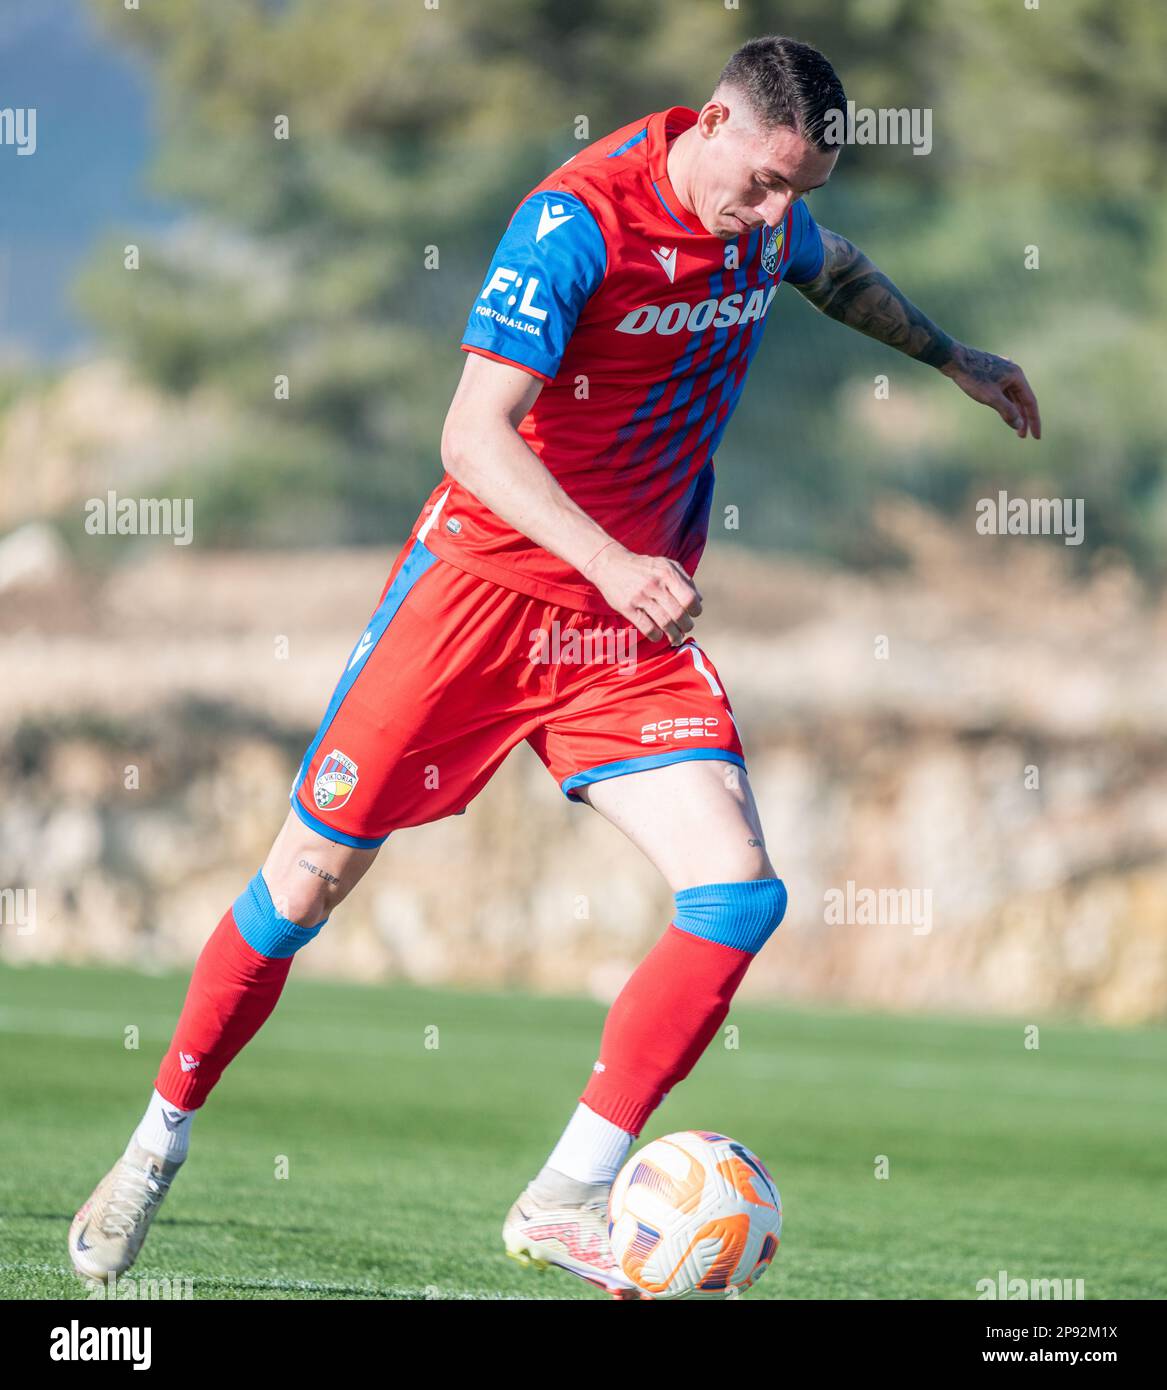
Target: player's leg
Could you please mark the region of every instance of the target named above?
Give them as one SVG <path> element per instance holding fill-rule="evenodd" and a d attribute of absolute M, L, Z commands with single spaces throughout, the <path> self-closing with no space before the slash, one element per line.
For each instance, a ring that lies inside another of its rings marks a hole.
<path fill-rule="evenodd" d="M 631 1142 L 668 1091 L 687 1076 L 725 1018 L 733 996 L 752 960 L 785 914 L 786 892 L 769 859 L 754 799 L 744 769 L 729 763 L 694 760 L 592 784 L 584 794 L 591 805 L 639 846 L 662 873 L 675 896 L 673 920 L 611 1006 L 593 1073 L 583 1094 L 579 1119 L 570 1124 L 547 1166 L 588 1184 L 612 1180 Z"/>
<path fill-rule="evenodd" d="M 483 656 L 497 663 L 498 635 L 481 614 L 489 606 L 504 630 L 526 631 L 510 608 L 524 602 L 444 565 L 418 543 L 403 550 L 366 630 L 351 654 L 317 733 L 306 753 L 292 791 L 292 810 L 264 863 L 227 911 L 199 956 L 174 1037 L 159 1070 L 150 1103 L 124 1154 L 77 1215 L 70 1232 L 70 1254 L 77 1271 L 95 1277 L 126 1270 L 136 1257 L 155 1211 L 186 1155 L 192 1120 L 227 1066 L 270 1016 L 286 982 L 294 956 L 321 931 L 330 914 L 369 868 L 380 844 L 393 830 L 449 815 L 465 807 L 528 726 L 516 715 L 513 688 L 502 690 L 503 714 L 493 721 L 481 715 L 497 692 L 479 670 Z M 477 717 L 472 736 L 467 736 L 468 709 Z"/>
<path fill-rule="evenodd" d="M 78 1273 L 97 1280 L 125 1271 L 135 1260 L 157 1209 L 188 1153 L 191 1124 L 226 1067 L 255 1035 L 273 1011 L 286 982 L 296 952 L 309 943 L 371 865 L 378 851 L 334 843 L 303 824 L 291 811 L 262 868 L 226 912 L 198 957 L 176 1029 L 155 1081 L 154 1093 L 122 1156 L 73 1218 L 69 1236 L 70 1257 Z"/>
<path fill-rule="evenodd" d="M 308 823 L 311 813 L 295 799 L 306 774 L 322 811 L 346 806 L 359 779 L 355 760 L 334 750 L 313 766 L 313 756 L 344 714 L 345 747 L 353 748 L 355 732 L 343 706 L 368 667 L 374 644 L 362 637 L 347 665 L 293 787 L 293 807 L 266 860 L 220 920 L 198 957 L 174 1036 L 160 1066 L 148 1105 L 124 1152 L 74 1216 L 68 1239 L 72 1265 L 81 1276 L 97 1279 L 124 1272 L 135 1262 L 157 1209 L 188 1153 L 193 1118 L 226 1068 L 272 1013 L 287 979 L 295 953 L 319 934 L 331 909 L 366 871 L 385 835 L 353 834 L 350 807 L 346 830 Z M 399 608 L 417 582 L 418 565 L 407 547 L 396 563 L 365 635 L 385 636 L 387 604 Z"/>
<path fill-rule="evenodd" d="M 377 848 L 359 848 L 331 841 L 306 825 L 290 811 L 263 865 L 226 912 L 199 957 L 176 1030 L 155 1083 L 168 1108 L 194 1111 L 201 1107 L 227 1066 L 270 1016 L 286 983 L 295 955 L 321 931 L 330 916 L 374 862 Z M 143 1144 L 164 1155 L 185 1150 L 186 1125 L 173 1130 L 166 1116 L 153 1123 L 149 1112 L 137 1135 Z"/>
<path fill-rule="evenodd" d="M 659 870 L 674 894 L 724 876 L 733 881 L 751 881 L 777 877 L 766 847 L 759 813 L 746 770 L 736 762 L 713 759 L 682 761 L 581 786 L 578 796 L 622 832 Z"/>
<path fill-rule="evenodd" d="M 768 856 L 732 713 L 713 664 L 693 643 L 671 651 L 655 650 L 628 672 L 607 671 L 576 682 L 580 689 L 555 721 L 531 741 L 569 796 L 588 802 L 630 838 L 660 870 L 675 895 L 674 914 L 662 937 L 627 982 L 609 1012 L 592 1075 L 563 1134 L 543 1168 L 512 1208 L 503 1231 L 509 1253 L 591 1274 L 615 1293 L 621 1280 L 606 1244 L 606 1194 L 634 1139 L 667 1092 L 689 1073 L 723 1021 L 748 965 L 785 914 L 786 892 Z"/>
<path fill-rule="evenodd" d="M 548 1165 L 587 1181 L 611 1180 L 623 1159 L 619 1143 L 630 1144 L 668 1092 L 688 1075 L 725 1019 L 733 997 L 753 959 L 783 918 L 788 895 L 767 854 L 756 806 L 745 770 L 729 762 L 689 761 L 593 784 L 585 792 L 591 806 L 630 837 L 662 873 L 674 895 L 673 919 L 646 958 L 633 973 L 608 1012 L 598 1058 L 580 1104 L 611 1127 L 612 1151 L 597 1150 L 587 1134 L 605 1126 L 582 1125 L 583 1142 L 576 1143 L 571 1125 Z"/>
<path fill-rule="evenodd" d="M 565 1265 L 564 1252 L 547 1246 L 573 1243 L 576 1262 L 597 1268 L 613 1293 L 621 1283 L 609 1252 L 598 1249 L 606 1236 L 607 1193 L 634 1140 L 665 1095 L 688 1075 L 726 1017 L 732 999 L 753 958 L 783 917 L 787 895 L 770 862 L 746 772 L 734 763 L 704 760 L 683 762 L 595 783 L 580 794 L 650 857 L 676 895 L 672 922 L 627 982 L 608 1013 L 594 1069 L 574 1113 L 543 1168 L 512 1209 L 505 1238 L 511 1254 Z"/>

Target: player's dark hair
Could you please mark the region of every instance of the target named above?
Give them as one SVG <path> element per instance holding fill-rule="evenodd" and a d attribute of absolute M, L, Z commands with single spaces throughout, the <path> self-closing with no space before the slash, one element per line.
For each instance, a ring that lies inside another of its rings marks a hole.
<path fill-rule="evenodd" d="M 846 109 L 846 96 L 840 80 L 826 57 L 813 47 L 785 36 L 766 36 L 749 40 L 731 56 L 721 73 L 718 83 L 732 86 L 743 94 L 759 118 L 769 127 L 788 127 L 820 151 L 835 148 L 824 139 L 824 127 L 829 111 Z"/>

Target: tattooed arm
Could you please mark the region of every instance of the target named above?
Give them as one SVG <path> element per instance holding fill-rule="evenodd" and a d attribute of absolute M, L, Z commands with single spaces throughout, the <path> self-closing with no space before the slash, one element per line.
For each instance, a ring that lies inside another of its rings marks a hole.
<path fill-rule="evenodd" d="M 934 367 L 954 381 L 970 398 L 994 408 L 1019 437 L 1041 437 L 1041 422 L 1036 400 L 1021 368 L 1009 360 L 959 343 L 936 326 L 860 251 L 844 237 L 820 227 L 825 249 L 823 268 L 813 280 L 793 286 L 823 313 L 920 361 Z"/>

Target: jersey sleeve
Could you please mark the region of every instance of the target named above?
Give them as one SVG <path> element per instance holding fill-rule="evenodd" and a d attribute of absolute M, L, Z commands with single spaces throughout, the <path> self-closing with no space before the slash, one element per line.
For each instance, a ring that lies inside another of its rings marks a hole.
<path fill-rule="evenodd" d="M 593 214 L 579 198 L 567 192 L 543 191 L 532 195 L 518 207 L 496 250 L 481 291 L 471 311 L 461 347 L 503 360 L 548 380 L 553 378 L 584 306 L 604 278 L 608 259 L 603 235 Z"/>
<path fill-rule="evenodd" d="M 784 277 L 786 281 L 797 284 L 808 282 L 820 272 L 825 256 L 825 250 L 820 230 L 804 200 L 800 199 L 794 205 L 792 212 L 791 229 L 792 252 Z"/>

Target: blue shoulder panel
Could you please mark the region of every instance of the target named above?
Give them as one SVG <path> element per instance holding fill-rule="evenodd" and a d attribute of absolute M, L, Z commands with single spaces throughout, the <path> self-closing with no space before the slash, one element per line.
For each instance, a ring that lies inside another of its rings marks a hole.
<path fill-rule="evenodd" d="M 552 191 L 536 193 L 519 206 L 497 248 L 481 292 L 470 314 L 463 345 L 482 349 L 553 379 L 583 307 L 602 281 L 608 259 L 603 235 L 591 211 L 573 194 Z"/>
<path fill-rule="evenodd" d="M 793 250 L 783 280 L 794 283 L 804 283 L 811 280 L 820 272 L 825 256 L 825 251 L 820 231 L 804 200 L 800 198 L 794 205 L 791 224 Z"/>

